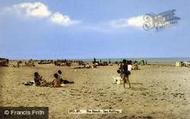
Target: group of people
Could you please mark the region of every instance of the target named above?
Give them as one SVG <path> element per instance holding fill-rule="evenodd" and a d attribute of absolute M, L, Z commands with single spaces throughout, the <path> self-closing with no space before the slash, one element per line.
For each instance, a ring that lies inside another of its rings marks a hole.
<path fill-rule="evenodd" d="M 131 88 L 131 84 L 129 80 L 129 75 L 131 74 L 130 70 L 131 72 L 132 62 L 130 61 L 125 60 L 127 59 L 123 59 L 122 63 L 120 65 L 119 69 L 117 71 L 120 75 L 123 81 L 123 85 L 125 89 L 125 84 L 129 83 L 127 84 L 129 84 L 129 88 Z"/>
<path fill-rule="evenodd" d="M 34 82 L 27 82 L 23 84 L 26 85 L 31 85 L 35 84 L 35 86 L 46 87 L 61 87 L 63 83 L 64 84 L 73 84 L 74 82 L 72 81 L 64 80 L 62 73 L 61 69 L 60 71 L 59 69 L 58 72 L 57 72 L 53 75 L 54 77 L 53 81 L 49 82 L 48 82 L 37 72 L 34 73 Z M 132 62 L 130 61 L 125 60 L 127 59 L 123 59 L 123 60 L 120 64 L 120 66 L 118 70 L 116 71 L 120 74 L 122 81 L 123 79 L 123 86 L 125 89 L 125 86 L 128 82 L 129 88 L 131 88 L 131 84 L 129 80 L 129 75 L 132 73 L 130 72 L 132 69 Z"/>
<path fill-rule="evenodd" d="M 34 81 L 36 86 L 47 87 L 61 87 L 61 84 L 70 84 L 74 83 L 74 82 L 66 80 L 64 80 L 62 74 L 61 70 L 58 70 L 58 72 L 54 74 L 54 78 L 52 82 L 48 82 L 44 79 L 43 78 L 38 72 L 35 72 L 34 75 Z"/>

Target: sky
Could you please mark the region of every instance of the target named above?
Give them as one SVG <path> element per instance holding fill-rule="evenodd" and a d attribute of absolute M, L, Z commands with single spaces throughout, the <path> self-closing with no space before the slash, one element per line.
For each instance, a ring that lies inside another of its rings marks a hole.
<path fill-rule="evenodd" d="M 190 17 L 189 13 L 190 9 L 190 1 L 186 0 L 157 0 L 153 1 L 141 0 L 76 0 L 19 0 L 15 1 L 11 0 L 0 0 L 0 57 L 3 57 L 11 59 L 63 59 L 67 58 L 74 59 L 86 59 L 95 57 L 98 58 L 126 58 L 171 57 L 190 57 L 189 36 Z M 154 30 L 145 31 L 142 26 L 144 22 L 143 15 L 150 13 L 157 14 L 171 9 L 176 9 L 175 15 L 181 18 L 178 22 L 178 24 L 172 25 L 158 31 Z"/>

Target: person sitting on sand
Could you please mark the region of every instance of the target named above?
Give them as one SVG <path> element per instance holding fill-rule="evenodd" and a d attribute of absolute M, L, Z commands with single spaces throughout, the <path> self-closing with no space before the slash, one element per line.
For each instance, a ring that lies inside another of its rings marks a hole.
<path fill-rule="evenodd" d="M 125 83 L 127 83 L 128 82 L 129 84 L 129 88 L 131 88 L 131 85 L 129 79 L 130 71 L 128 69 L 128 63 L 130 63 L 125 60 L 127 59 L 124 59 L 120 66 L 119 71 L 118 69 L 118 73 L 120 73 L 120 75 L 123 80 L 123 85 L 125 89 Z"/>
<path fill-rule="evenodd" d="M 42 78 L 42 76 L 40 76 L 38 72 L 35 72 L 34 75 L 34 81 L 36 86 L 47 86 L 47 81 Z"/>
<path fill-rule="evenodd" d="M 64 81 L 63 80 L 62 71 L 60 70 L 59 69 L 57 73 L 60 79 L 60 82 Z"/>
<path fill-rule="evenodd" d="M 53 80 L 52 85 L 54 87 L 61 87 L 61 84 L 59 76 L 56 72 L 54 75 L 54 78 L 56 79 Z"/>
<path fill-rule="evenodd" d="M 36 86 L 40 86 L 42 84 L 40 83 L 42 79 L 42 75 L 41 77 L 38 72 L 35 72 L 34 75 L 34 81 Z"/>
<path fill-rule="evenodd" d="M 58 70 L 58 76 L 60 80 L 61 83 L 65 84 L 74 83 L 73 81 L 64 80 L 62 74 L 61 70 Z"/>

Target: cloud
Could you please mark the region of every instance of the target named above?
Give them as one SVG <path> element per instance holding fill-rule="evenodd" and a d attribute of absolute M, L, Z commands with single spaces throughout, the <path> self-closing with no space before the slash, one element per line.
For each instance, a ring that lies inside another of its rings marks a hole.
<path fill-rule="evenodd" d="M 70 25 L 79 23 L 79 21 L 74 20 L 76 21 L 74 21 L 69 18 L 69 16 L 64 15 L 58 12 L 57 12 L 53 14 L 52 14 L 50 18 L 50 21 L 57 24 L 65 26 L 69 26 Z"/>
<path fill-rule="evenodd" d="M 48 9 L 48 6 L 41 2 L 24 2 L 26 3 L 21 3 L 14 5 L 13 6 L 8 8 L 6 11 L 8 10 L 10 12 L 14 12 L 27 17 L 39 18 L 43 18 L 48 20 L 49 21 L 58 25 L 67 26 L 74 25 L 72 24 L 77 24 L 80 22 L 77 20 L 71 20 L 71 18 L 67 15 L 65 15 L 59 12 L 58 11 L 54 12 Z"/>
<path fill-rule="evenodd" d="M 138 17 L 133 17 L 128 19 L 128 25 L 131 26 L 138 27 L 142 27 L 145 22 L 143 18 L 143 16 L 136 16 Z"/>
<path fill-rule="evenodd" d="M 47 17 L 51 15 L 51 11 L 49 11 L 47 6 L 44 4 L 40 2 L 35 2 L 33 3 L 22 3 L 14 5 L 13 6 L 16 10 L 22 12 L 20 13 L 24 13 L 26 16 L 37 17 L 41 17 L 39 18 Z"/>
<path fill-rule="evenodd" d="M 118 20 L 114 20 L 110 22 L 111 26 L 115 28 L 120 28 L 133 27 L 142 28 L 144 23 L 143 16 L 136 16 L 138 17 L 133 17 L 120 19 Z"/>

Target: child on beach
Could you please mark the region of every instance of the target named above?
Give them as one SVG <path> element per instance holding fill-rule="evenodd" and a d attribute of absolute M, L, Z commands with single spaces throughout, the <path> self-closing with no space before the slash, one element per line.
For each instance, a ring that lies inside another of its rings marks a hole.
<path fill-rule="evenodd" d="M 130 71 L 128 70 L 128 66 L 129 62 L 128 62 L 124 59 L 120 66 L 119 71 L 118 69 L 118 73 L 120 73 L 120 75 L 123 80 L 123 85 L 125 89 L 125 85 L 128 81 L 129 85 L 129 88 L 131 88 L 131 85 L 129 79 Z"/>

